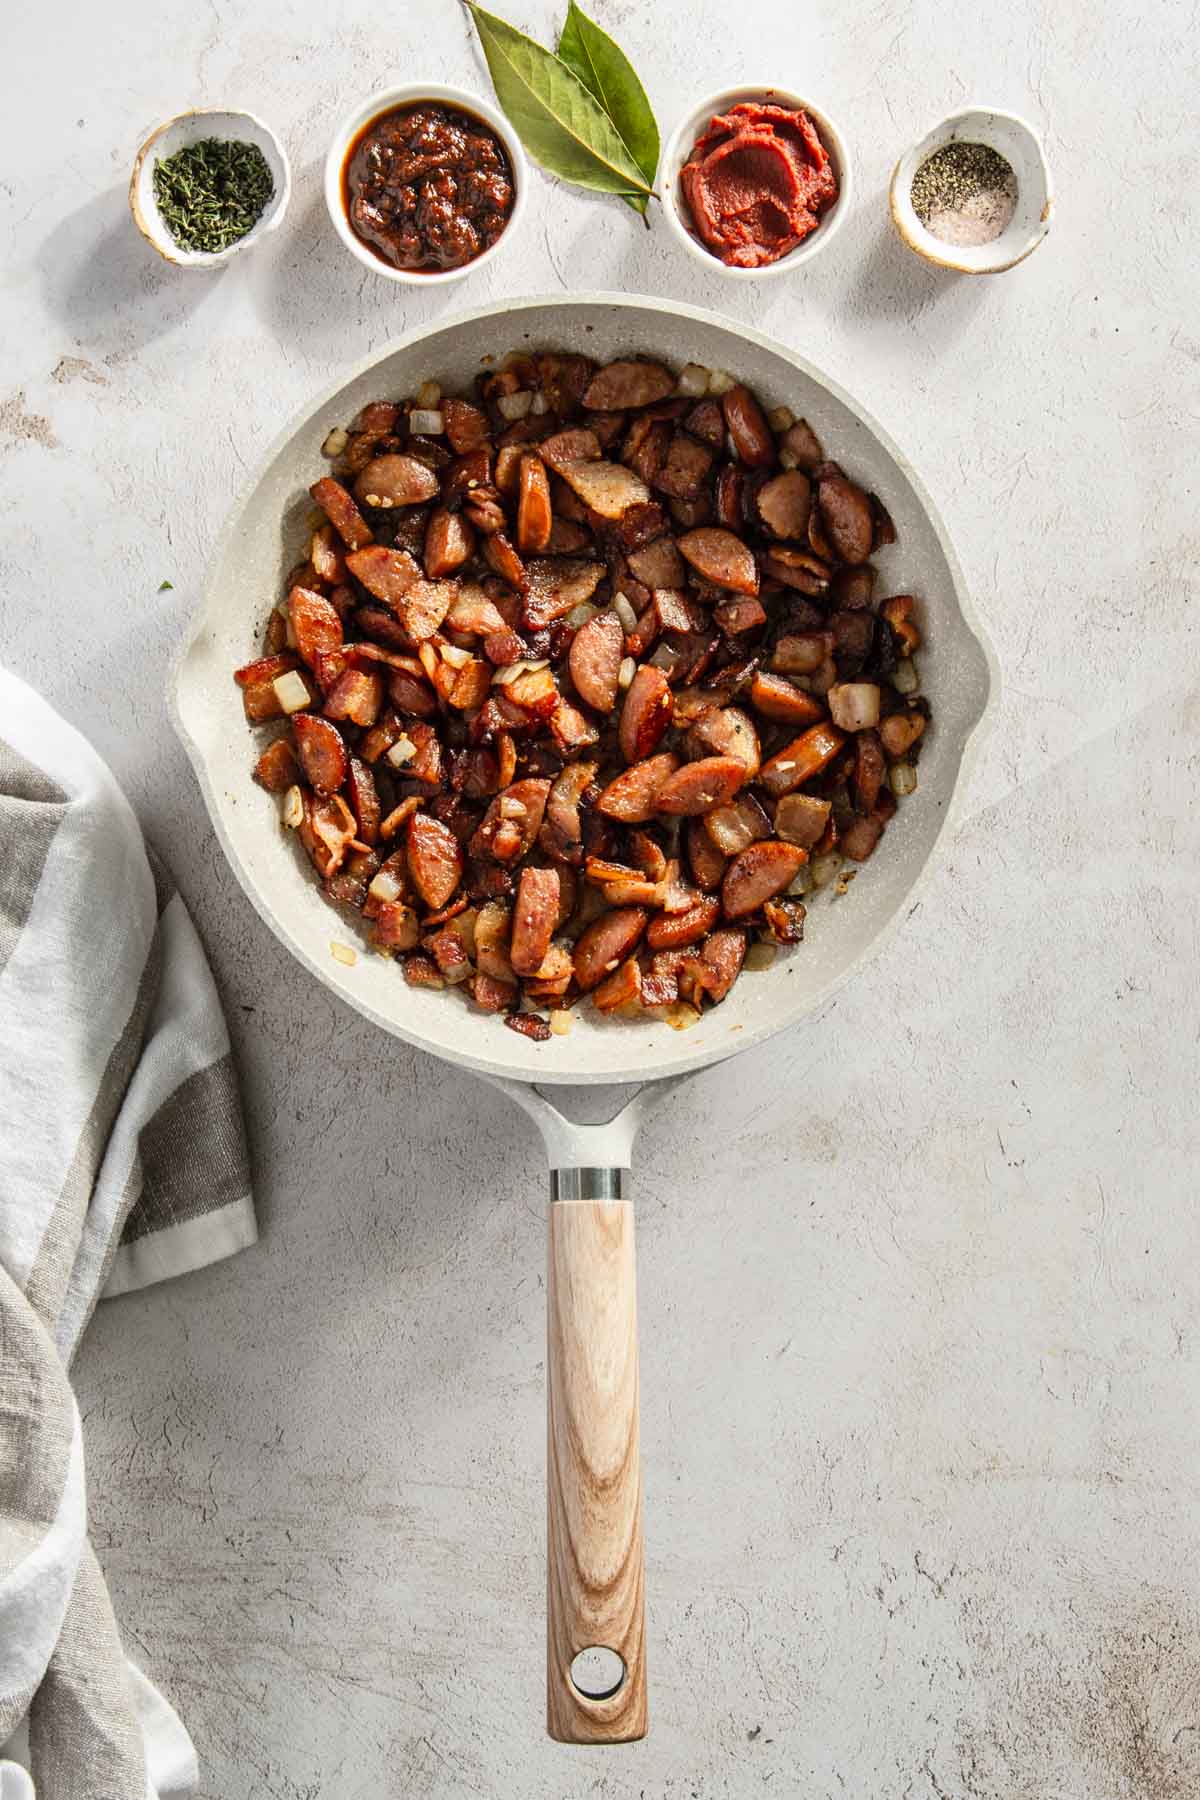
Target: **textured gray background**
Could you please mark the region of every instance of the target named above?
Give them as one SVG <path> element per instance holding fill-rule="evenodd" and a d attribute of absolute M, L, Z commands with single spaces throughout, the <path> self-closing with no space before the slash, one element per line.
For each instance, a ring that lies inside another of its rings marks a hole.
<path fill-rule="evenodd" d="M 79 1363 L 95 1533 L 131 1649 L 180 1705 L 201 1750 L 206 1800 L 357 1800 L 379 1796 L 850 1796 L 863 1800 L 1183 1800 L 1200 1790 L 1195 1177 L 1197 691 L 1195 686 L 1197 369 L 1193 6 L 1165 0 L 1149 37 L 1132 5 L 744 4 L 594 2 L 644 69 L 664 130 L 705 90 L 764 75 L 809 92 L 845 124 L 860 183 L 855 214 L 830 254 L 794 279 L 733 293 L 620 208 L 540 179 L 523 241 L 457 291 L 399 292 L 351 263 L 324 221 L 318 171 L 336 117 L 363 92 L 396 79 L 484 80 L 456 6 L 166 0 L 153 11 L 124 1 L 10 18 L 0 217 L 8 254 L 0 286 L 0 652 L 96 739 L 171 862 L 212 952 L 245 1077 L 264 1241 L 234 1262 L 101 1311 Z M 857 391 L 912 455 L 942 506 L 1007 675 L 998 726 L 959 835 L 918 912 L 875 966 L 806 1029 L 686 1086 L 646 1131 L 639 1183 L 653 1736 L 620 1752 L 567 1752 L 541 1739 L 543 1156 L 530 1128 L 493 1091 L 373 1034 L 286 960 L 223 868 L 163 709 L 164 675 L 219 520 L 268 438 L 317 385 L 403 327 L 489 297 L 564 286 L 663 292 L 725 309 L 794 344 Z M 890 239 L 883 196 L 892 160 L 943 110 L 974 99 L 1024 110 L 1045 134 L 1059 201 L 1048 244 L 1014 274 L 975 283 L 928 274 Z M 128 164 L 147 127 L 189 102 L 248 104 L 282 130 L 298 178 L 288 225 L 218 279 L 172 273 L 141 247 L 124 210 Z M 553 9 L 529 0 L 521 22 L 548 36 Z"/>

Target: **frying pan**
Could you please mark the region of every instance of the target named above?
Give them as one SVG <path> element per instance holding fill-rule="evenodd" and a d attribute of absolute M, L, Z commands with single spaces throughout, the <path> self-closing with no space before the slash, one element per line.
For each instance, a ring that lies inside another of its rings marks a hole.
<path fill-rule="evenodd" d="M 495 1082 L 537 1122 L 551 1170 L 548 1301 L 548 1560 L 547 1729 L 565 1743 L 619 1742 L 644 1736 L 647 1714 L 633 1213 L 627 1185 L 634 1140 L 643 1112 L 677 1079 L 791 1027 L 827 1000 L 911 908 L 974 760 L 995 686 L 995 663 L 934 506 L 900 451 L 848 393 L 801 358 L 752 330 L 688 306 L 646 298 L 600 294 L 500 302 L 411 333 L 340 379 L 287 426 L 234 510 L 216 547 L 203 600 L 173 672 L 172 711 L 219 840 L 249 899 L 280 940 L 320 980 L 380 1028 Z M 451 994 L 410 988 L 395 969 L 364 953 L 351 967 L 331 955 L 331 941 L 353 935 L 330 911 L 300 854 L 281 842 L 276 802 L 251 784 L 252 740 L 230 672 L 251 654 L 262 620 L 303 540 L 309 485 L 325 468 L 319 448 L 330 428 L 348 423 L 368 399 L 410 393 L 425 379 L 461 390 L 485 363 L 531 346 L 583 352 L 601 361 L 635 353 L 733 371 L 771 407 L 785 404 L 811 422 L 831 455 L 882 500 L 897 526 L 898 542 L 877 557 L 884 591 L 918 593 L 924 604 L 926 648 L 920 658 L 935 717 L 922 749 L 919 790 L 900 809 L 875 858 L 862 869 L 847 900 L 811 905 L 806 942 L 767 972 L 743 975 L 726 1000 L 684 1033 L 663 1022 L 628 1023 L 578 1009 L 570 1033 L 536 1045 Z"/>

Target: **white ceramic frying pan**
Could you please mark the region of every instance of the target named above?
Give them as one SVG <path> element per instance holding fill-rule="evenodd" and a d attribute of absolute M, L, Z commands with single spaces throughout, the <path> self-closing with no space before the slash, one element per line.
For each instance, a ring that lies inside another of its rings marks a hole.
<path fill-rule="evenodd" d="M 173 675 L 173 715 L 224 851 L 250 900 L 281 941 L 325 984 L 379 1027 L 500 1084 L 540 1125 L 551 1167 L 548 1350 L 548 1730 L 563 1742 L 616 1742 L 643 1736 L 647 1720 L 633 1227 L 626 1181 L 639 1117 L 664 1084 L 794 1025 L 826 1000 L 910 909 L 969 769 L 996 683 L 994 660 L 934 506 L 899 449 L 842 389 L 797 356 L 759 334 L 695 308 L 658 300 L 601 294 L 502 302 L 410 334 L 327 389 L 275 442 L 217 544 L 203 601 Z M 407 987 L 398 969 L 367 953 L 350 966 L 333 958 L 331 943 L 354 935 L 328 907 L 302 858 L 280 839 L 276 801 L 252 785 L 253 743 L 230 672 L 253 655 L 267 613 L 304 539 L 309 484 L 328 469 L 319 448 L 331 427 L 348 424 L 366 400 L 409 395 L 424 379 L 461 392 L 483 364 L 527 346 L 581 351 L 601 361 L 634 354 L 728 370 L 751 385 L 769 408 L 785 404 L 812 423 L 831 457 L 882 499 L 897 526 L 898 542 L 877 557 L 883 592 L 914 592 L 923 600 L 925 646 L 920 661 L 935 720 L 923 744 L 918 792 L 906 801 L 845 902 L 812 904 L 805 942 L 767 971 L 742 976 L 726 1000 L 685 1033 L 663 1024 L 606 1020 L 581 1006 L 569 1034 L 537 1045 L 470 1007 L 462 996 Z"/>

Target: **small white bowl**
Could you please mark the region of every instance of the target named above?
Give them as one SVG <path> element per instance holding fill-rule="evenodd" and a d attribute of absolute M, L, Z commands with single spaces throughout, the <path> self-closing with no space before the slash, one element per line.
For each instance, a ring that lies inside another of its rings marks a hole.
<path fill-rule="evenodd" d="M 960 273 L 979 274 L 1002 272 L 1021 262 L 1040 244 L 1049 229 L 1054 209 L 1049 168 L 1040 140 L 1030 124 L 1014 113 L 988 108 L 970 108 L 947 117 L 901 157 L 893 172 L 889 196 L 891 212 L 897 231 L 908 247 L 931 263 Z M 953 245 L 930 233 L 917 217 L 911 201 L 911 184 L 917 171 L 928 156 L 951 141 L 980 142 L 995 150 L 1010 163 L 1017 181 L 1017 198 L 1012 218 L 1003 232 L 987 243 L 970 246 Z"/>
<path fill-rule="evenodd" d="M 177 115 L 157 127 L 140 147 L 130 176 L 129 203 L 136 226 L 146 241 L 167 261 L 182 268 L 210 269 L 220 267 L 264 238 L 282 222 L 290 198 L 291 180 L 289 160 L 278 138 L 264 122 L 250 112 L 223 109 L 196 109 Z M 256 145 L 266 158 L 274 183 L 274 193 L 250 232 L 221 252 L 211 253 L 185 249 L 177 243 L 162 219 L 153 192 L 154 165 L 182 148 L 207 138 L 247 142 Z"/>
<path fill-rule="evenodd" d="M 829 116 L 807 99 L 775 86 L 749 85 L 708 96 L 681 119 L 668 142 L 660 164 L 659 183 L 665 217 L 676 237 L 706 268 L 736 281 L 755 281 L 791 272 L 821 252 L 837 233 L 849 209 L 852 187 L 850 162 L 842 136 Z M 803 242 L 777 261 L 758 268 L 730 267 L 709 249 L 691 226 L 689 209 L 681 188 L 680 171 L 712 118 L 743 102 L 762 102 L 805 112 L 809 116 L 828 155 L 838 181 L 838 197 L 812 233 Z"/>
<path fill-rule="evenodd" d="M 363 265 L 384 278 L 419 286 L 449 283 L 469 276 L 489 262 L 513 237 L 524 215 L 529 177 L 523 149 L 511 126 L 499 111 L 477 95 L 456 87 L 426 83 L 416 83 L 381 91 L 362 103 L 343 119 L 336 132 L 326 159 L 324 182 L 325 199 L 330 218 L 341 241 Z M 493 244 L 472 260 L 454 269 L 425 271 L 403 270 L 387 263 L 353 231 L 347 218 L 343 195 L 343 169 L 349 147 L 366 126 L 384 113 L 423 102 L 442 104 L 474 115 L 492 130 L 504 146 L 513 174 L 514 202 L 505 227 Z"/>

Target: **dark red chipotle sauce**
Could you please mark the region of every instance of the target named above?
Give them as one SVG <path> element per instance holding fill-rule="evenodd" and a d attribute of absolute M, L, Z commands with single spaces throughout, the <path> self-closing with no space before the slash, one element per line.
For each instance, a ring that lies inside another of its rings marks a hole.
<path fill-rule="evenodd" d="M 515 199 L 513 172 L 503 144 L 487 124 L 464 111 L 434 103 L 419 104 L 383 113 L 368 123 L 349 148 L 343 168 L 343 201 L 352 230 L 383 262 L 406 271 L 434 273 L 463 266 L 478 257 L 498 239 L 508 221 Z"/>

